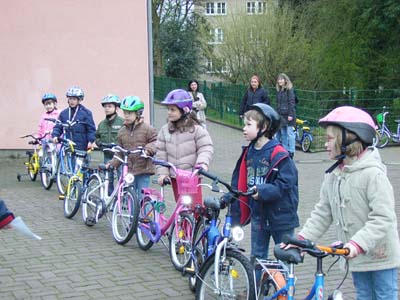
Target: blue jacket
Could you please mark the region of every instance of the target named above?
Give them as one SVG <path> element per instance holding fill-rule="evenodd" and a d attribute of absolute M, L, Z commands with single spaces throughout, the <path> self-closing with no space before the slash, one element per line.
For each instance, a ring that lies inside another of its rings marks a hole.
<path fill-rule="evenodd" d="M 87 146 L 89 142 L 93 143 L 96 138 L 96 127 L 93 119 L 92 112 L 82 105 L 78 105 L 77 108 L 76 114 L 73 114 L 70 107 L 67 108 L 62 111 L 59 116 L 59 120 L 63 123 L 67 123 L 67 121 L 74 121 L 85 122 L 83 123 L 78 123 L 71 128 L 67 129 L 64 135 L 66 138 L 70 139 L 76 143 L 75 148 L 79 150 L 87 150 Z M 52 137 L 60 137 L 63 133 L 63 129 L 61 125 L 58 124 L 53 128 Z"/>
<path fill-rule="evenodd" d="M 270 99 L 267 90 L 261 87 L 260 87 L 254 91 L 252 88 L 248 88 L 245 93 L 241 103 L 240 106 L 239 115 L 242 115 L 249 110 L 251 105 L 258 103 L 264 103 L 270 105 Z"/>
<path fill-rule="evenodd" d="M 10 223 L 14 218 L 14 216 L 12 212 L 8 210 L 6 205 L 4 201 L 0 199 L 0 229 Z"/>
<path fill-rule="evenodd" d="M 298 202 L 298 173 L 293 161 L 289 156 L 287 151 L 281 146 L 277 140 L 271 139 L 262 149 L 269 162 L 269 169 L 264 179 L 264 183 L 256 184 L 258 195 L 258 200 L 254 200 L 251 196 L 249 202 L 251 209 L 251 216 L 260 216 L 265 222 L 268 230 L 286 230 L 295 228 L 299 226 L 299 219 L 297 214 Z M 240 174 L 240 166 L 243 159 L 249 160 L 247 151 L 251 145 L 244 147 L 242 154 L 237 163 L 232 176 L 232 186 L 237 189 L 240 176 L 246 176 L 246 174 Z M 240 209 L 239 202 L 237 201 L 232 204 L 232 213 L 235 225 L 239 223 L 240 215 Z M 247 180 L 251 179 L 248 175 Z"/>

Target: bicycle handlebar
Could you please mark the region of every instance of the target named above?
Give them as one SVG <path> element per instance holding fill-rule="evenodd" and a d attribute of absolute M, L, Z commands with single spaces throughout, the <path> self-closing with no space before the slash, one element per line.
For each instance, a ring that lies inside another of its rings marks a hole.
<path fill-rule="evenodd" d="M 46 136 L 47 135 L 40 137 L 36 137 L 32 134 L 27 134 L 29 135 L 22 136 L 19 138 L 28 138 L 28 137 L 33 139 L 33 141 L 29 141 L 28 144 L 33 144 L 31 145 L 38 144 L 39 144 L 41 140 L 45 138 Z"/>
<path fill-rule="evenodd" d="M 56 124 L 58 124 L 65 128 L 71 128 L 77 124 L 82 124 L 86 125 L 88 123 L 86 122 L 77 120 L 75 121 L 71 121 L 67 120 L 67 123 L 64 123 L 57 119 L 51 118 L 45 118 L 45 120 L 52 122 Z"/>
<path fill-rule="evenodd" d="M 245 192 L 233 189 L 231 185 L 224 181 L 218 178 L 217 176 L 210 173 L 201 168 L 200 168 L 198 172 L 200 174 L 208 178 L 213 180 L 213 184 L 217 184 L 220 183 L 225 186 L 228 190 L 228 191 L 232 193 L 236 196 L 250 196 L 255 194 L 256 192 L 256 190 L 252 190 Z"/>
<path fill-rule="evenodd" d="M 310 254 L 311 255 L 320 255 L 321 253 L 322 252 L 327 254 L 340 255 L 346 256 L 350 252 L 348 248 L 338 248 L 334 247 L 317 245 L 315 244 L 311 241 L 306 239 L 304 240 L 300 240 L 294 237 L 288 236 L 290 235 L 287 235 L 283 236 L 282 241 L 285 244 L 291 244 L 301 248 L 301 250 L 306 252 Z"/>

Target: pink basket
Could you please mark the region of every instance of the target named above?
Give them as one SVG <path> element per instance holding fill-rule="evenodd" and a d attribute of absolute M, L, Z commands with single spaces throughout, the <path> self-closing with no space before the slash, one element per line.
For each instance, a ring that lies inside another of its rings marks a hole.
<path fill-rule="evenodd" d="M 191 171 L 182 170 L 178 169 L 176 172 L 177 190 L 179 195 L 188 194 L 196 194 L 198 191 L 199 177 L 196 175 L 192 175 Z"/>

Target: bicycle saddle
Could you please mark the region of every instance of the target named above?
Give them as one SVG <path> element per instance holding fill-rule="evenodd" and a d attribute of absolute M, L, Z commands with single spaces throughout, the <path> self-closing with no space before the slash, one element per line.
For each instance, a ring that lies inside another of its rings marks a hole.
<path fill-rule="evenodd" d="M 301 254 L 301 252 L 299 248 L 291 248 L 286 250 L 280 248 L 279 244 L 276 244 L 274 248 L 274 254 L 276 258 L 287 263 L 291 263 L 295 264 L 302 263 L 304 258 Z"/>

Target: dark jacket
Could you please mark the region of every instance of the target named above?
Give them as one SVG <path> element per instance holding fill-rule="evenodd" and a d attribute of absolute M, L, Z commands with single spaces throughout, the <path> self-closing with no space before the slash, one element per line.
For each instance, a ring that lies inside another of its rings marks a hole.
<path fill-rule="evenodd" d="M 0 229 L 5 226 L 9 224 L 14 218 L 14 216 L 12 212 L 8 210 L 6 205 L 4 201 L 0 199 Z"/>
<path fill-rule="evenodd" d="M 262 149 L 264 152 L 265 157 L 269 162 L 269 169 L 263 183 L 256 185 L 258 193 L 258 200 L 254 200 L 251 196 L 249 199 L 251 209 L 252 217 L 260 216 L 262 220 L 266 220 L 268 230 L 287 230 L 295 228 L 299 226 L 299 219 L 297 214 L 298 202 L 298 173 L 292 158 L 291 160 L 288 153 L 275 139 L 271 139 Z M 246 163 L 250 159 L 249 155 L 243 156 L 251 146 L 246 146 L 243 150 L 242 154 L 237 163 L 232 176 L 232 187 L 237 188 L 240 176 L 246 176 L 246 174 L 239 174 L 240 166 L 243 159 L 246 159 Z M 232 206 L 232 213 L 235 225 L 240 217 L 239 204 L 237 200 Z M 276 147 L 280 147 L 278 151 L 273 152 Z M 247 175 L 247 181 L 251 178 Z"/>
<path fill-rule="evenodd" d="M 62 111 L 59 116 L 59 120 L 63 123 L 67 123 L 67 121 L 78 121 L 84 123 L 78 123 L 71 128 L 67 129 L 65 133 L 65 137 L 71 140 L 76 143 L 75 149 L 86 151 L 89 142 L 93 143 L 95 140 L 96 127 L 93 119 L 92 112 L 82 105 L 78 105 L 76 114 L 72 113 L 70 106 Z M 53 128 L 52 137 L 60 137 L 63 133 L 63 129 L 61 125 L 58 124 Z"/>
<path fill-rule="evenodd" d="M 239 115 L 242 115 L 249 110 L 250 106 L 257 103 L 264 103 L 269 105 L 270 103 L 270 99 L 268 95 L 268 92 L 263 88 L 259 88 L 255 91 L 251 88 L 249 88 L 246 92 L 242 100 L 240 107 Z"/>
<path fill-rule="evenodd" d="M 291 90 L 281 90 L 277 92 L 277 111 L 282 117 L 282 126 L 295 126 L 296 122 L 295 99 L 295 94 L 293 89 L 289 89 Z M 288 116 L 292 116 L 293 117 L 292 121 L 288 122 Z"/>
<path fill-rule="evenodd" d="M 108 119 L 107 118 L 100 122 L 96 131 L 96 144 L 100 147 L 98 148 L 102 149 L 104 148 L 100 145 L 103 143 L 113 143 L 117 144 L 117 136 L 119 131 L 122 127 L 124 122 L 124 119 L 117 115 L 115 115 L 115 117 L 111 119 L 112 120 Z M 114 153 L 110 152 L 106 152 L 105 151 L 104 156 L 108 160 L 112 159 Z"/>

